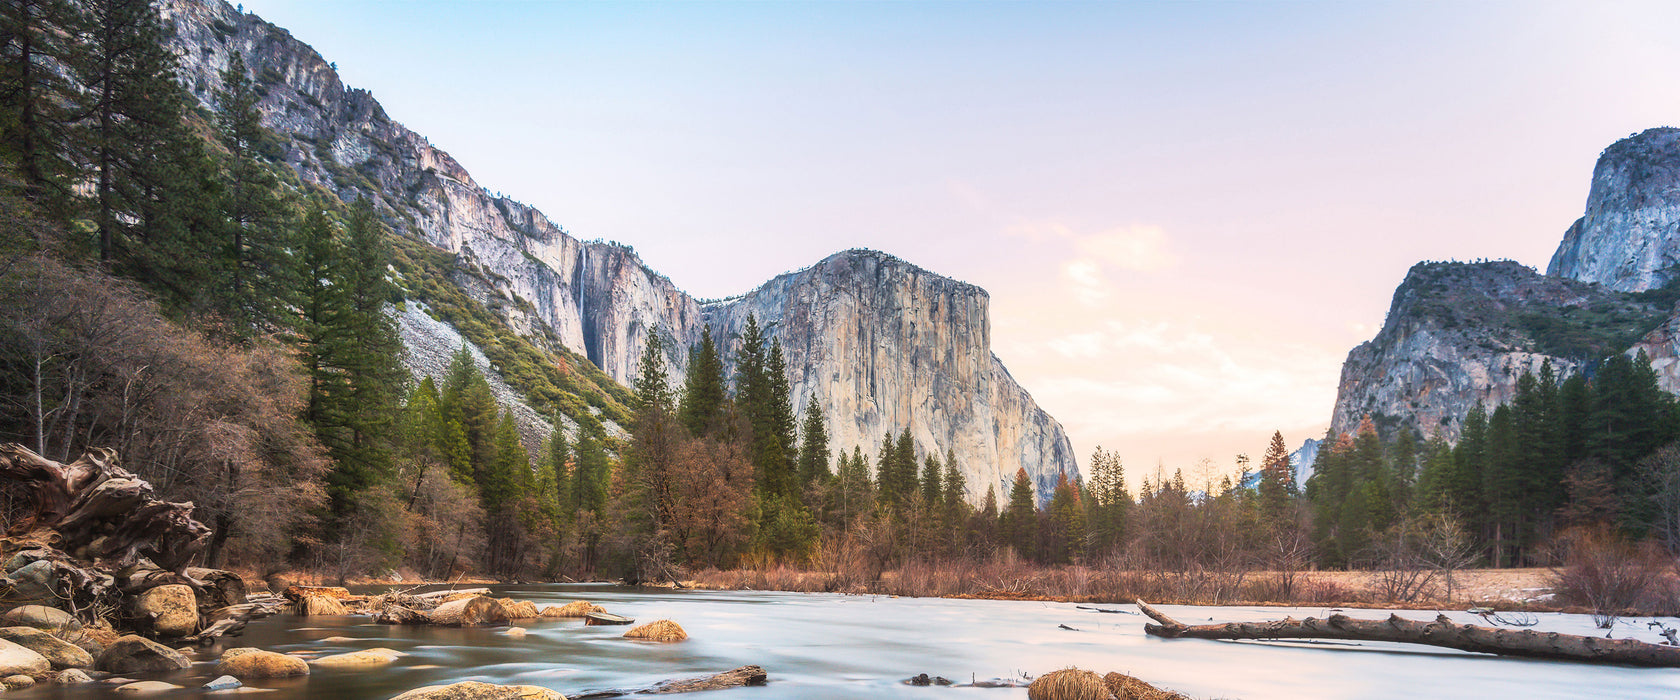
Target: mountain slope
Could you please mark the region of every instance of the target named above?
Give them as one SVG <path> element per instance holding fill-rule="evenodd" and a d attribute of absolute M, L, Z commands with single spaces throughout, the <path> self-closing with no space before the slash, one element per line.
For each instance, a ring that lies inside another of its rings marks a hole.
<path fill-rule="evenodd" d="M 1582 371 L 1590 373 L 1600 360 L 1617 353 L 1647 353 L 1665 390 L 1680 393 L 1680 288 L 1668 284 L 1680 253 L 1680 129 L 1651 129 L 1617 142 L 1603 151 L 1595 168 L 1585 215 L 1570 227 L 1551 260 L 1547 276 L 1514 262 L 1464 263 L 1419 263 L 1398 288 L 1382 329 L 1372 340 L 1352 349 L 1344 365 L 1331 428 L 1333 433 L 1352 432 L 1365 415 L 1371 416 L 1386 437 L 1402 426 L 1456 440 L 1463 416 L 1478 402 L 1491 408 L 1509 401 L 1523 371 L 1536 372 L 1549 359 L 1560 379 Z"/>
<path fill-rule="evenodd" d="M 988 483 L 1004 489 L 1017 467 L 1025 467 L 1046 499 L 1059 473 L 1078 474 L 1077 462 L 1060 424 L 1042 411 L 991 354 L 986 292 L 876 252 L 848 251 L 779 278 L 733 301 L 705 306 L 642 263 L 629 246 L 581 241 L 529 206 L 490 193 L 449 155 L 389 117 L 367 91 L 346 88 L 322 56 L 278 27 L 217 0 L 165 0 L 162 13 L 175 32 L 173 47 L 181 57 L 183 80 L 202 105 L 213 108 L 221 73 L 238 51 L 261 87 L 264 122 L 279 138 L 267 148 L 306 182 L 328 189 L 345 201 L 367 197 L 395 229 L 455 258 L 430 262 L 429 274 L 453 284 L 536 348 L 554 353 L 553 364 L 590 364 L 621 385 L 632 381 L 649 328 L 675 340 L 668 357 L 678 382 L 685 373 L 686 352 L 708 322 L 731 344 L 747 313 L 755 314 L 786 347 L 796 408 L 813 394 L 825 408 L 835 449 L 859 444 L 871 452 L 883 432 L 908 426 L 922 449 L 954 450 L 968 477 L 971 501 L 982 496 Z M 588 382 L 590 367 L 534 368 L 530 357 L 473 337 L 460 312 L 447 320 L 485 351 L 516 358 L 523 375 L 505 377 L 509 384 L 527 393 L 558 384 L 556 403 L 587 401 L 595 411 L 614 408 L 616 389 Z M 430 281 L 433 297 L 458 295 Z M 488 358 L 506 376 L 512 361 Z"/>

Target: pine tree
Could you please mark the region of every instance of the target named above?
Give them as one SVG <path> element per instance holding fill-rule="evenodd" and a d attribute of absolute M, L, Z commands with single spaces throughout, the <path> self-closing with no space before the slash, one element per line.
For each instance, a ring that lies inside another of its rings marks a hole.
<path fill-rule="evenodd" d="M 1275 431 L 1270 443 L 1262 459 L 1260 481 L 1258 487 L 1261 512 L 1267 522 L 1276 522 L 1285 517 L 1295 490 L 1293 477 L 1289 462 L 1289 451 L 1280 431 Z"/>
<path fill-rule="evenodd" d="M 229 231 L 226 262 L 230 284 L 226 310 L 242 329 L 277 324 L 292 285 L 289 252 L 292 247 L 289 216 L 276 179 L 263 161 L 260 148 L 267 135 L 260 122 L 257 93 L 240 55 L 235 51 L 223 76 L 223 88 L 218 93 L 218 125 L 221 141 L 229 156 L 221 201 L 223 218 Z"/>
<path fill-rule="evenodd" d="M 554 475 L 555 500 L 562 518 L 575 513 L 575 505 L 570 477 L 571 473 L 571 459 L 563 423 L 557 411 L 553 421 L 554 430 L 546 444 L 546 450 L 549 462 L 553 465 Z"/>
<path fill-rule="evenodd" d="M 922 501 L 929 509 L 943 503 L 943 471 L 938 456 L 931 449 L 925 457 L 920 482 Z"/>
<path fill-rule="evenodd" d="M 75 3 L 64 0 L 14 0 L 5 4 L 0 20 L 0 108 L 0 148 L 9 159 L 17 162 L 27 198 L 46 214 L 58 218 L 68 217 L 76 170 L 71 157 L 73 110 L 80 100 L 61 68 L 72 63 L 85 20 Z"/>
<path fill-rule="evenodd" d="M 722 360 L 710 329 L 706 326 L 703 330 L 699 346 L 691 350 L 679 415 L 680 420 L 692 436 L 698 437 L 708 434 L 723 412 L 726 397 Z"/>
<path fill-rule="evenodd" d="M 954 517 L 960 515 L 966 504 L 966 480 L 957 463 L 953 450 L 948 449 L 943 463 L 943 488 L 944 506 L 947 512 Z"/>
<path fill-rule="evenodd" d="M 192 138 L 182 127 L 186 101 L 184 90 L 175 82 L 176 57 L 163 46 L 164 32 L 155 7 L 147 0 L 83 0 L 87 22 L 79 47 L 68 64 L 72 75 L 83 88 L 78 109 L 77 149 L 92 167 L 95 230 L 100 259 L 110 263 L 120 254 L 128 261 L 137 255 L 133 248 L 160 233 L 145 229 L 159 224 L 160 202 L 189 196 L 174 177 L 179 174 L 162 159 L 193 156 L 174 142 Z"/>
<path fill-rule="evenodd" d="M 799 451 L 799 472 L 801 483 L 807 487 L 821 477 L 828 474 L 829 439 L 825 426 L 824 415 L 813 391 L 807 402 L 801 434 L 801 443 Z"/>
<path fill-rule="evenodd" d="M 1008 505 L 1000 517 L 1000 529 L 1003 540 L 1015 548 L 1018 555 L 1028 558 L 1032 557 L 1035 551 L 1034 542 L 1036 534 L 1036 510 L 1032 485 L 1024 467 L 1018 469 L 1012 486 Z"/>

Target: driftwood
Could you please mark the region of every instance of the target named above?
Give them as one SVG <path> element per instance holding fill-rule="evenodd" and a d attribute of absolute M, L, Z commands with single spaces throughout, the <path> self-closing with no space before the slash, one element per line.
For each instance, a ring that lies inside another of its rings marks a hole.
<path fill-rule="evenodd" d="M 1139 600 L 1138 608 L 1158 624 L 1145 623 L 1145 631 L 1151 635 L 1169 638 L 1191 638 L 1225 640 L 1330 639 L 1421 644 L 1482 653 L 1533 658 L 1582 661 L 1654 667 L 1680 667 L 1680 647 L 1651 644 L 1631 639 L 1612 639 L 1557 633 L 1542 633 L 1531 629 L 1511 630 L 1455 623 L 1442 614 L 1431 622 L 1408 620 L 1392 614 L 1386 620 L 1364 620 L 1337 613 L 1325 619 L 1309 618 L 1302 620 L 1291 618 L 1264 622 L 1185 625 Z"/>
<path fill-rule="evenodd" d="M 706 677 L 664 681 L 654 686 L 640 689 L 618 689 L 585 691 L 567 696 L 573 700 L 595 700 L 603 698 L 613 698 L 636 694 L 669 694 L 716 690 L 746 686 L 759 686 L 767 683 L 767 671 L 756 665 L 749 665 Z"/>
<path fill-rule="evenodd" d="M 423 625 L 432 624 L 432 619 L 425 613 L 394 603 L 387 603 L 374 614 L 373 619 L 376 623 L 399 625 Z"/>
<path fill-rule="evenodd" d="M 128 568 L 146 558 L 163 569 L 186 577 L 185 566 L 206 544 L 211 530 L 192 518 L 192 502 L 170 503 L 157 498 L 149 484 L 117 466 L 116 452 L 96 447 L 71 464 L 50 461 L 15 443 L 0 445 L 0 487 L 14 503 L 8 535 L 23 535 L 40 528 L 53 529 L 59 536 L 58 548 L 72 555 L 112 569 Z"/>
<path fill-rule="evenodd" d="M 417 598 L 438 601 L 454 596 L 465 595 L 484 595 L 490 592 L 488 588 L 479 588 L 442 590 L 416 594 L 411 597 Z"/>
<path fill-rule="evenodd" d="M 500 602 L 487 596 L 476 596 L 443 603 L 429 613 L 428 616 L 432 623 L 441 626 L 470 626 L 490 624 L 501 624 L 509 621 L 509 616 Z"/>

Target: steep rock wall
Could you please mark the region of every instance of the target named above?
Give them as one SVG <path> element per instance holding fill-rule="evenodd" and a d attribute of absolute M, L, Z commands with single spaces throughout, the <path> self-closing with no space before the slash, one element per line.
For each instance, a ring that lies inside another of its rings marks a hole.
<path fill-rule="evenodd" d="M 850 250 L 799 273 L 785 275 L 734 301 L 706 307 L 644 264 L 629 246 L 580 241 L 534 208 L 487 192 L 455 159 L 388 116 L 369 92 L 345 87 L 328 61 L 284 30 L 219 0 L 164 0 L 162 7 L 188 88 L 206 108 L 214 109 L 223 72 L 237 51 L 260 86 L 263 123 L 278 135 L 279 158 L 306 182 L 328 189 L 346 201 L 368 197 L 392 227 L 456 255 L 490 284 L 490 289 L 468 288 L 473 296 L 501 295 L 510 325 L 535 337 L 538 323 L 622 384 L 635 377 L 648 329 L 655 328 L 674 341 L 667 354 L 676 381 L 686 373 L 686 348 L 697 341 L 706 322 L 720 325 L 721 337 L 733 338 L 748 312 L 759 316 L 785 344 L 797 407 L 812 393 L 824 404 L 835 448 L 860 444 L 872 454 L 882 432 L 909 426 L 921 449 L 954 450 L 968 475 L 971 501 L 1024 466 L 1046 499 L 1059 473 L 1078 474 L 1077 462 L 1061 426 L 1039 408 L 990 351 L 986 293 L 881 254 Z"/>
<path fill-rule="evenodd" d="M 1598 283 L 1615 290 L 1633 292 L 1658 288 L 1674 277 L 1673 267 L 1680 263 L 1680 129 L 1656 127 L 1621 140 L 1604 150 L 1597 162 L 1584 215 L 1569 228 L 1548 266 L 1548 275 Z"/>

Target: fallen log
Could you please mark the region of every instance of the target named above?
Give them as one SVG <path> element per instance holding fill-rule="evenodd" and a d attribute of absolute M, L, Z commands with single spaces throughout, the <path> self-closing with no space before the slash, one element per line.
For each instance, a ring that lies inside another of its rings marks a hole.
<path fill-rule="evenodd" d="M 378 623 L 396 625 L 423 625 L 432 624 L 432 620 L 426 613 L 414 610 L 395 603 L 387 603 L 373 616 L 373 620 Z"/>
<path fill-rule="evenodd" d="M 473 595 L 484 595 L 490 593 L 489 588 L 481 588 L 457 589 L 449 589 L 416 594 L 412 597 L 424 599 L 439 600 L 450 597 L 464 594 Z"/>
<path fill-rule="evenodd" d="M 614 689 L 581 691 L 568 697 L 574 700 L 596 700 L 634 695 L 659 694 L 671 694 L 715 690 L 746 686 L 761 686 L 766 684 L 768 679 L 767 672 L 756 664 L 704 677 L 663 681 L 651 687 L 638 689 Z"/>
<path fill-rule="evenodd" d="M 1324 618 L 1286 619 L 1260 622 L 1184 625 L 1138 599 L 1138 608 L 1156 623 L 1145 623 L 1146 634 L 1167 638 L 1189 638 L 1227 640 L 1324 639 L 1420 644 L 1497 655 L 1656 667 L 1680 667 L 1680 647 L 1652 644 L 1632 639 L 1613 639 L 1558 633 L 1544 633 L 1529 629 L 1503 629 L 1455 623 L 1442 614 L 1430 622 L 1413 621 L 1392 614 L 1385 620 L 1356 619 L 1340 613 Z"/>

